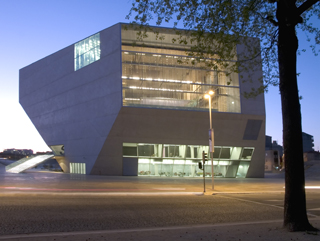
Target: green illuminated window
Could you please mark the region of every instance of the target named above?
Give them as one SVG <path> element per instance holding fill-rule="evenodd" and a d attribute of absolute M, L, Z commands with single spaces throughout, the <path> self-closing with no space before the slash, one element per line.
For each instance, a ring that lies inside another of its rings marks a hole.
<path fill-rule="evenodd" d="M 203 177 L 203 170 L 199 169 L 198 162 L 202 160 L 202 152 L 209 152 L 209 146 L 193 145 L 182 145 L 162 144 L 140 143 L 123 143 L 123 157 L 138 157 L 138 175 L 143 176 L 181 177 Z M 245 177 L 247 173 L 253 155 L 254 149 L 253 147 L 236 147 L 216 146 L 213 154 L 214 176 L 219 177 Z M 205 164 L 205 176 L 209 177 L 212 176 L 211 165 L 210 161 Z"/>
<path fill-rule="evenodd" d="M 75 44 L 74 49 L 74 57 L 75 71 L 76 71 L 100 59 L 100 51 L 101 53 L 100 46 L 100 33 L 98 33 L 94 35 L 79 42 Z"/>

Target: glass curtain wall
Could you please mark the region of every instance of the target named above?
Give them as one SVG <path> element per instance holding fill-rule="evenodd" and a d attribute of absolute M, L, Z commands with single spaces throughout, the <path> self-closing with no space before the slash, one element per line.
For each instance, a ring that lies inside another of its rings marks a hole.
<path fill-rule="evenodd" d="M 79 42 L 74 45 L 74 65 L 75 71 L 76 71 L 100 59 L 100 52 L 101 54 L 100 45 L 100 33 L 98 33 L 94 35 Z"/>
<path fill-rule="evenodd" d="M 202 152 L 209 152 L 209 146 L 189 145 L 155 144 L 136 143 L 123 143 L 123 157 L 138 157 L 138 176 L 152 176 L 175 177 L 198 177 L 203 176 L 203 170 L 198 168 L 198 162 L 202 160 Z M 215 177 L 245 177 L 247 173 L 254 150 L 254 147 L 222 147 L 216 146 L 213 154 L 214 174 Z M 211 160 L 205 166 L 205 176 L 209 177 L 212 176 L 211 167 Z"/>
<path fill-rule="evenodd" d="M 204 62 L 209 60 L 203 59 L 201 63 L 192 64 L 193 58 L 187 56 L 186 50 L 183 50 L 179 44 L 172 44 L 173 34 L 165 34 L 164 40 L 156 40 L 152 34 L 142 43 L 133 45 L 137 38 L 136 32 L 132 30 L 126 30 L 122 29 L 122 72 L 123 106 L 131 106 L 160 108 L 200 110 L 207 110 L 209 101 L 204 99 L 204 94 L 211 90 L 215 91 L 212 97 L 212 110 L 218 112 L 227 112 L 240 113 L 240 99 L 238 74 L 234 73 L 228 76 L 224 70 L 216 71 L 204 68 Z M 233 64 L 233 60 L 228 64 Z"/>

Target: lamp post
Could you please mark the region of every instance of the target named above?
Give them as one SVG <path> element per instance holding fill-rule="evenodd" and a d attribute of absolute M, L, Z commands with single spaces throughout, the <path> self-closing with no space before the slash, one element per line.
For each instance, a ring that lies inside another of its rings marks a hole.
<path fill-rule="evenodd" d="M 211 97 L 214 93 L 211 89 L 205 96 L 205 98 L 209 100 L 209 120 L 210 124 L 209 135 L 209 145 L 211 161 L 211 165 L 212 181 L 212 190 L 214 190 L 214 170 L 213 161 L 214 143 L 214 134 L 212 126 L 212 110 L 211 101 Z"/>

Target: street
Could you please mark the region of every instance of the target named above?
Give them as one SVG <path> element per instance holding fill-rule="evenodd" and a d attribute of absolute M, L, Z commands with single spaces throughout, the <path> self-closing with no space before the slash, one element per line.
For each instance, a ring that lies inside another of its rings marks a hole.
<path fill-rule="evenodd" d="M 284 181 L 283 174 L 269 174 L 264 178 L 241 179 L 229 178 L 216 178 L 215 183 L 215 189 L 211 190 L 210 179 L 206 180 L 207 184 L 205 195 L 203 191 L 203 178 L 174 178 L 93 176 L 31 171 L 19 174 L 9 174 L 4 172 L 4 167 L 0 167 L 0 240 L 49 241 L 75 240 L 79 241 L 90 240 L 174 240 L 178 239 L 189 240 L 212 240 L 213 235 L 218 240 L 271 240 L 282 240 L 300 239 L 313 241 L 318 239 L 318 234 L 300 233 L 289 234 L 282 229 L 284 188 Z M 320 183 L 319 178 L 306 179 L 307 207 L 310 221 L 315 227 L 320 228 Z"/>
<path fill-rule="evenodd" d="M 0 203 L 1 222 L 0 227 L 0 235 L 31 233 L 42 233 L 80 231 L 125 229 L 159 227 L 172 227 L 176 226 L 242 222 L 250 222 L 270 220 L 281 220 L 283 216 L 283 193 L 261 194 L 230 194 L 171 196 L 167 195 L 151 196 L 146 195 L 124 196 L 112 196 L 105 194 L 58 194 L 54 193 L 30 194 L 16 194 L 2 193 Z M 311 192 L 307 194 L 309 214 L 311 219 L 320 215 L 320 192 Z"/>

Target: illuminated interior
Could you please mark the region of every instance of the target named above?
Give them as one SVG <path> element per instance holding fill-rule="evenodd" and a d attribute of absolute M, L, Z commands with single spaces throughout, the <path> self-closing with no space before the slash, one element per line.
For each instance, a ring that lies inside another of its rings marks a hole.
<path fill-rule="evenodd" d="M 77 174 L 86 174 L 86 164 L 84 163 L 70 163 L 70 173 Z"/>
<path fill-rule="evenodd" d="M 207 110 L 208 106 L 208 101 L 204 99 L 204 94 L 210 90 L 214 90 L 214 95 L 212 95 L 212 110 L 218 112 L 222 112 L 241 113 L 238 74 L 234 73 L 229 75 L 222 69 L 218 71 L 212 70 L 204 69 L 204 62 L 209 60 L 202 59 L 202 62 L 194 63 L 194 58 L 188 57 L 186 51 L 177 44 L 173 44 L 170 40 L 173 34 L 165 34 L 166 40 L 157 40 L 148 38 L 141 44 L 134 43 L 137 38 L 135 30 L 122 29 L 122 72 L 123 106 L 130 106 L 160 108 L 200 110 Z M 231 66 L 234 61 L 229 61 Z"/>
<path fill-rule="evenodd" d="M 209 146 L 191 145 L 151 144 L 141 143 L 123 143 L 123 156 L 126 157 L 138 158 L 138 175 L 143 176 L 181 177 L 199 177 L 203 176 L 203 171 L 198 166 L 198 162 L 202 160 L 202 152 L 208 153 L 209 150 Z M 215 146 L 213 155 L 214 173 L 214 177 L 245 177 L 249 168 L 252 157 L 254 151 L 254 147 L 237 147 Z M 205 164 L 205 176 L 209 177 L 212 176 L 211 167 L 211 160 Z"/>
<path fill-rule="evenodd" d="M 100 51 L 101 53 L 100 46 L 100 33 L 98 33 L 94 35 L 79 42 L 74 45 L 74 59 L 75 71 L 76 71 L 100 59 Z"/>

